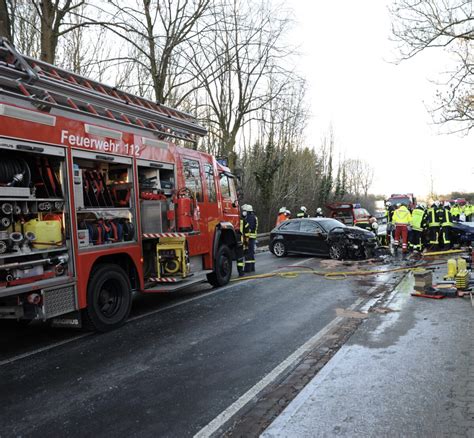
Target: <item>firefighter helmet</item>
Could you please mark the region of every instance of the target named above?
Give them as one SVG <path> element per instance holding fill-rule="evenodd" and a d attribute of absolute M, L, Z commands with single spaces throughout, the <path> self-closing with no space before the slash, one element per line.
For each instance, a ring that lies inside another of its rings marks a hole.
<path fill-rule="evenodd" d="M 279 213 L 282 214 L 283 212 L 283 214 L 287 211 L 286 207 L 282 207 L 279 209 Z"/>
<path fill-rule="evenodd" d="M 306 213 L 307 212 L 307 208 L 305 206 L 301 206 L 300 209 L 302 212 Z"/>
<path fill-rule="evenodd" d="M 318 207 L 316 211 L 319 215 L 320 214 L 322 213 L 322 208 Z"/>
<path fill-rule="evenodd" d="M 253 212 L 253 207 L 249 204 L 244 204 L 242 207 L 242 211 L 249 212 Z"/>

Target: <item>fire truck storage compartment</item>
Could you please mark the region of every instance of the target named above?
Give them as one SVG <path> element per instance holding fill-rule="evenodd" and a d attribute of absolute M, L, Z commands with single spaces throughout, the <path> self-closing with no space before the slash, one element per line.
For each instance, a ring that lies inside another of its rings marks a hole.
<path fill-rule="evenodd" d="M 77 216 L 78 230 L 78 241 L 80 249 L 101 245 L 108 245 L 135 240 L 135 217 L 133 213 L 133 179 L 132 162 L 131 158 L 74 150 L 73 155 L 73 171 L 74 197 Z"/>
<path fill-rule="evenodd" d="M 28 289 L 28 284 L 49 280 L 60 280 L 60 277 L 72 274 L 72 263 L 68 208 L 64 195 L 67 191 L 66 164 L 65 152 L 63 148 L 8 139 L 0 139 L 0 239 L 0 297 L 2 291 Z"/>
<path fill-rule="evenodd" d="M 140 208 L 142 233 L 146 234 L 167 232 L 171 230 L 172 226 L 168 218 L 168 213 L 172 200 L 171 198 L 173 191 L 175 179 L 174 174 L 174 165 L 167 163 L 154 162 L 145 160 L 138 160 L 138 174 L 140 197 Z"/>

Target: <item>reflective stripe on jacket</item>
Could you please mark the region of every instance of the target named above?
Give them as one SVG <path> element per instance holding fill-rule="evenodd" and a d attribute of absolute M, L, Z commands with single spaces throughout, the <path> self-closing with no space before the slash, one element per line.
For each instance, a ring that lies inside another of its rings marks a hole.
<path fill-rule="evenodd" d="M 446 208 L 444 211 L 444 215 L 443 222 L 440 224 L 444 227 L 448 227 L 452 225 L 452 219 L 451 212 L 449 208 Z"/>
<path fill-rule="evenodd" d="M 249 212 L 246 217 L 245 220 L 246 225 L 244 228 L 244 237 L 248 238 L 249 239 L 256 239 L 257 237 L 258 223 L 258 219 L 257 217 L 253 212 Z"/>
<path fill-rule="evenodd" d="M 439 226 L 440 224 L 437 219 L 436 215 L 436 211 L 435 207 L 430 207 L 428 210 L 427 214 L 428 216 L 428 226 L 431 227 Z"/>

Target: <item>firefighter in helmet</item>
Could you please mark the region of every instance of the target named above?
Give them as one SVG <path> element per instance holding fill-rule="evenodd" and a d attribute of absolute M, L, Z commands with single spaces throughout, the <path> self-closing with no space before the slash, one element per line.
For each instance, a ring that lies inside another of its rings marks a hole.
<path fill-rule="evenodd" d="M 300 210 L 297 214 L 297 218 L 305 218 L 309 217 L 309 214 L 307 212 L 307 208 L 305 206 L 301 206 L 300 209 Z"/>
<path fill-rule="evenodd" d="M 392 234 L 394 230 L 394 226 L 392 221 L 393 217 L 394 209 L 390 201 L 387 201 L 385 204 L 386 209 L 385 210 L 385 216 L 387 221 L 386 230 L 386 244 L 390 246 L 391 238 Z"/>
<path fill-rule="evenodd" d="M 402 252 L 406 254 L 408 247 L 408 227 L 411 222 L 411 213 L 405 205 L 398 203 L 396 209 L 393 214 L 392 220 L 395 225 L 394 244 L 397 248 L 401 239 L 402 242 Z"/>
<path fill-rule="evenodd" d="M 253 210 L 252 206 L 248 204 L 244 204 L 242 207 L 243 227 L 243 239 L 244 243 L 245 263 L 245 272 L 255 272 L 255 258 L 256 242 L 258 226 L 258 219 Z"/>
<path fill-rule="evenodd" d="M 411 223 L 410 246 L 414 251 L 421 252 L 423 249 L 423 235 L 427 225 L 428 216 L 423 204 L 417 204 L 412 212 Z"/>
<path fill-rule="evenodd" d="M 436 249 L 439 244 L 440 230 L 440 226 L 443 215 L 442 212 L 440 214 L 440 202 L 435 200 L 427 211 L 428 240 L 429 244 L 432 249 Z"/>
<path fill-rule="evenodd" d="M 277 226 L 282 222 L 287 220 L 288 219 L 287 215 L 287 211 L 286 207 L 281 207 L 279 210 L 277 218 L 276 225 Z"/>
<path fill-rule="evenodd" d="M 444 205 L 443 214 L 441 222 L 441 244 L 443 249 L 447 249 L 451 248 L 452 244 L 451 239 L 452 217 L 451 212 L 451 206 L 450 202 L 445 202 Z"/>
<path fill-rule="evenodd" d="M 316 214 L 315 217 L 324 217 L 323 213 L 322 208 L 318 207 L 316 210 Z"/>

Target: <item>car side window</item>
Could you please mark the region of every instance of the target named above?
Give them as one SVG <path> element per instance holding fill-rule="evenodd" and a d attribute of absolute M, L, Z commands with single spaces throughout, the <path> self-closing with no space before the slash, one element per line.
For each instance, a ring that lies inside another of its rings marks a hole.
<path fill-rule="evenodd" d="M 280 225 L 279 230 L 286 231 L 299 231 L 300 229 L 300 225 L 301 221 L 285 221 L 287 222 L 283 222 L 281 226 Z"/>
<path fill-rule="evenodd" d="M 322 232 L 322 230 L 321 228 L 316 222 L 307 220 L 309 221 L 302 221 L 300 228 L 301 233 L 302 232 L 311 233 Z"/>

